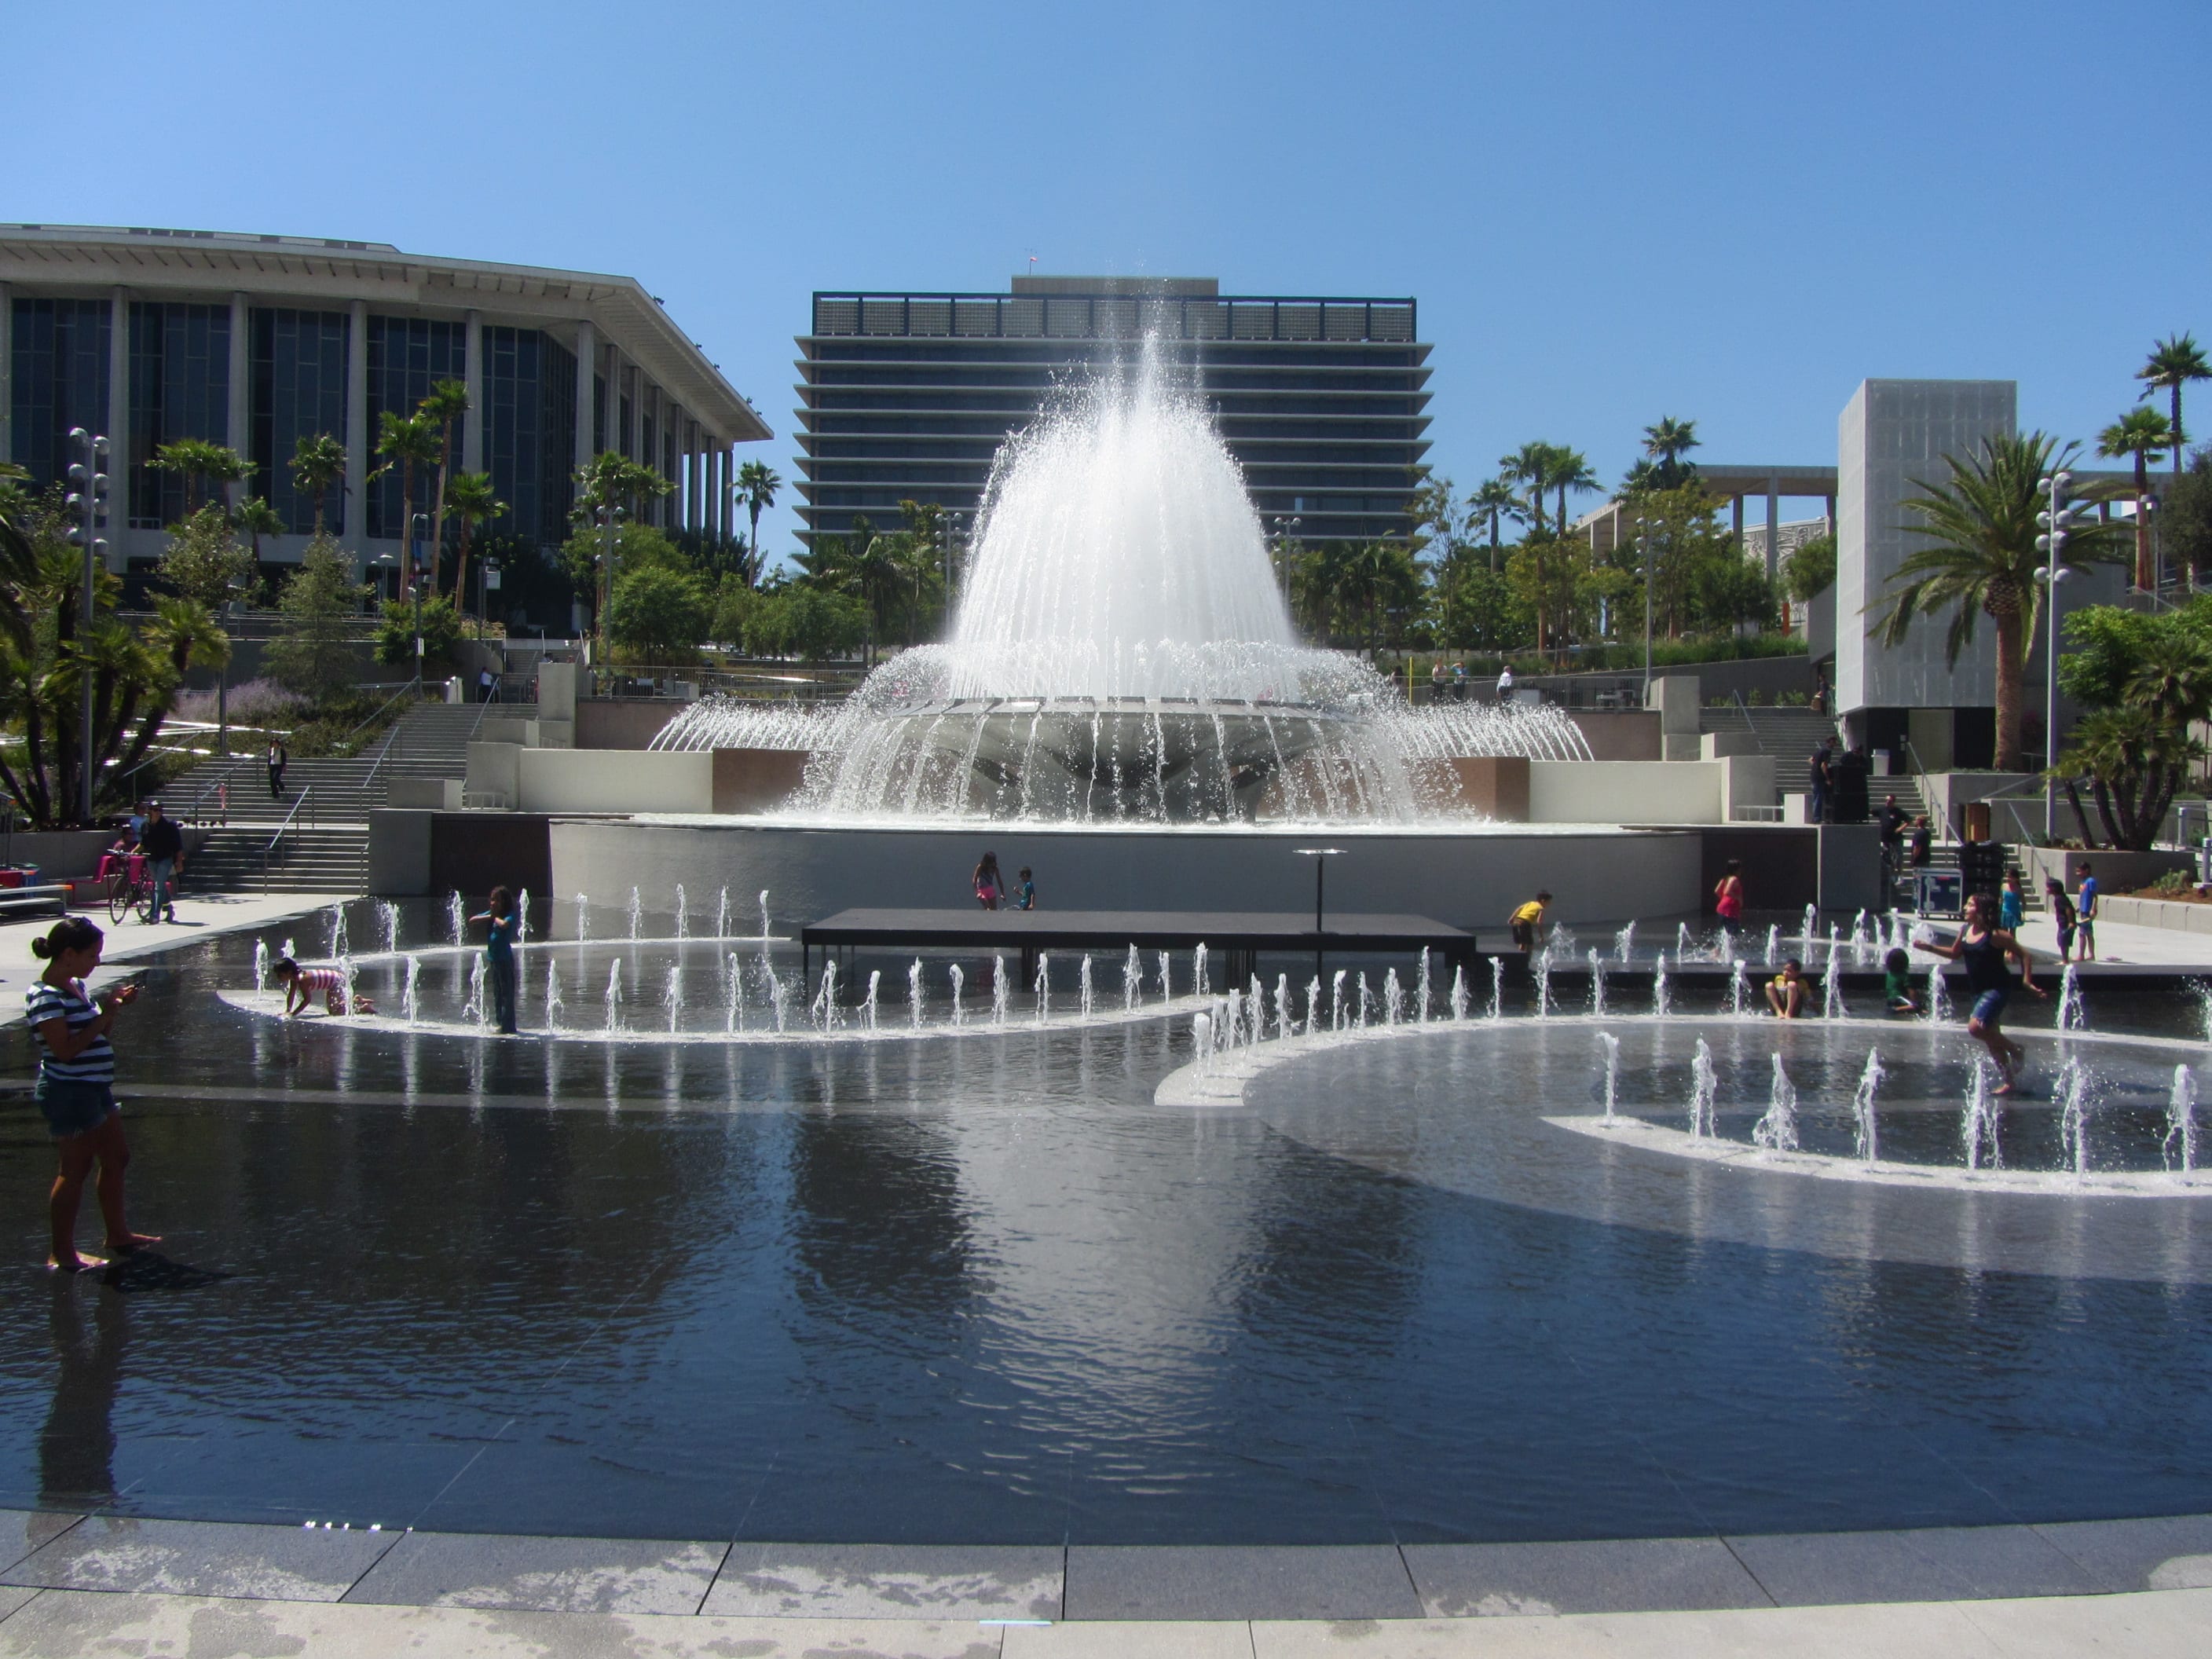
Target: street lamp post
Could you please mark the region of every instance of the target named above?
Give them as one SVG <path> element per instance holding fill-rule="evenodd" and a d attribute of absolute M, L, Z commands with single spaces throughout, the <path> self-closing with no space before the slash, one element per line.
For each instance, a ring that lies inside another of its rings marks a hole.
<path fill-rule="evenodd" d="M 1650 518 L 1640 515 L 1636 520 L 1642 556 L 1644 592 L 1644 700 L 1645 708 L 1650 706 L 1652 666 L 1653 580 Z"/>
<path fill-rule="evenodd" d="M 95 562 L 106 556 L 106 543 L 96 533 L 106 517 L 108 477 L 100 468 L 111 450 L 108 438 L 77 426 L 68 435 L 84 459 L 69 465 L 67 477 L 77 488 L 67 495 L 65 505 L 79 510 L 80 522 L 70 529 L 69 540 L 82 548 L 80 625 L 82 641 L 88 647 L 94 615 Z M 81 677 L 81 821 L 88 827 L 92 823 L 94 787 L 93 680 L 88 663 Z"/>
<path fill-rule="evenodd" d="M 2045 495 L 2047 505 L 2037 516 L 2044 532 L 2036 537 L 2036 549 L 2045 556 L 2045 563 L 2036 570 L 2036 578 L 2046 589 L 2046 717 L 2045 845 L 2055 843 L 2057 780 L 2055 774 L 2058 749 L 2057 715 L 2057 683 L 2059 586 L 2075 573 L 2062 562 L 2063 551 L 2075 519 L 2071 509 L 2062 505 L 2073 481 L 2070 471 L 2061 470 L 2039 481 L 2039 491 Z"/>
<path fill-rule="evenodd" d="M 603 505 L 595 509 L 594 520 L 600 532 L 602 549 L 599 557 L 599 597 L 594 616 L 594 657 L 603 661 L 605 656 L 606 610 L 611 597 L 617 526 L 628 514 L 618 506 Z"/>

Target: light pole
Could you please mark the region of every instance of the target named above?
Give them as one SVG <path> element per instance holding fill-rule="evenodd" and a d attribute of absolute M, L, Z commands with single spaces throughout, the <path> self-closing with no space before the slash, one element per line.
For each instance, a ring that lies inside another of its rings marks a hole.
<path fill-rule="evenodd" d="M 2047 503 L 2036 520 L 2045 531 L 2036 538 L 2036 549 L 2045 556 L 2045 563 L 2036 571 L 2036 580 L 2045 585 L 2047 622 L 2046 653 L 2046 726 L 2045 845 L 2055 843 L 2056 799 L 2058 738 L 2057 722 L 2059 585 L 2075 573 L 2060 561 L 2075 518 L 2071 509 L 2061 504 L 2070 493 L 2071 471 L 2062 470 L 2039 481 L 2039 491 L 2045 495 Z"/>
<path fill-rule="evenodd" d="M 1652 665 L 1653 580 L 1650 518 L 1639 515 L 1636 520 L 1642 557 L 1644 592 L 1644 702 L 1646 708 L 1650 705 Z"/>
<path fill-rule="evenodd" d="M 627 514 L 621 507 L 604 504 L 594 510 L 594 520 L 601 533 L 602 551 L 599 556 L 599 591 L 594 615 L 594 657 L 605 659 L 605 614 L 611 591 L 617 529 Z"/>
<path fill-rule="evenodd" d="M 83 550 L 79 624 L 82 642 L 88 646 L 94 616 L 95 562 L 105 557 L 107 544 L 96 533 L 106 517 L 108 478 L 100 467 L 110 452 L 109 440 L 77 426 L 68 436 L 84 459 L 69 465 L 67 477 L 77 488 L 67 495 L 65 505 L 79 510 L 80 522 L 70 529 L 69 539 Z M 82 775 L 81 802 L 82 822 L 88 827 L 92 823 L 94 786 L 93 678 L 88 661 L 82 674 L 80 769 Z"/>

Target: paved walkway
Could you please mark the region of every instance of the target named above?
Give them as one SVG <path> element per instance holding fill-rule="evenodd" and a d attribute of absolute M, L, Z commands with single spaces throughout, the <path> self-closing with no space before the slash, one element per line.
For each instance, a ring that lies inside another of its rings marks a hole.
<path fill-rule="evenodd" d="M 2149 1659 L 2212 1651 L 2212 1516 L 2055 1525 L 1563 1544 L 1281 1547 L 839 1546 L 528 1537 L 151 1520 L 16 1510 L 0 1512 L 0 1655 L 190 1653 L 196 1659 L 253 1654 L 704 1655 L 1003 1656 L 1372 1656 L 1379 1659 L 1496 1655 L 1884 1654 L 1886 1659 L 2113 1651 Z"/>
<path fill-rule="evenodd" d="M 268 895 L 180 895 L 178 924 L 146 925 L 131 919 L 112 925 L 105 912 L 83 912 L 106 932 L 102 963 L 112 964 L 141 960 L 220 934 L 257 928 L 321 910 L 351 895 L 285 893 Z M 56 918 L 48 916 L 0 922 L 0 1012 L 20 1011 L 21 993 L 43 967 L 29 949 L 31 939 L 45 935 Z M 301 942 L 304 948 L 319 951 L 324 942 L 319 929 Z M 94 982 L 104 982 L 116 975 L 103 974 Z"/>

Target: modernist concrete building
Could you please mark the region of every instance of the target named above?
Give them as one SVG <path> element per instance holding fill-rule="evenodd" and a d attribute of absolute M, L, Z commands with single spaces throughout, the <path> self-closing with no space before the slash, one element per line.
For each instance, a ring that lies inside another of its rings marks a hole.
<path fill-rule="evenodd" d="M 398 476 L 368 484 L 380 415 L 410 411 L 438 380 L 459 379 L 470 388 L 470 410 L 457 434 L 458 466 L 488 472 L 509 513 L 487 528 L 550 546 L 568 536 L 574 469 L 609 448 L 654 466 L 678 487 L 655 508 L 662 524 L 727 531 L 738 526 L 731 445 L 769 439 L 770 428 L 635 278 L 407 254 L 385 243 L 195 231 L 0 224 L 0 453 L 27 467 L 40 487 L 54 480 L 71 459 L 66 434 L 76 425 L 109 434 L 115 451 L 109 559 L 118 572 L 157 558 L 183 506 L 183 483 L 146 465 L 158 444 L 188 436 L 228 443 L 256 467 L 243 492 L 267 497 L 289 532 L 263 542 L 264 560 L 297 560 L 313 522 L 313 503 L 295 489 L 288 465 L 297 437 L 326 433 L 345 442 L 349 491 L 325 502 L 326 524 L 364 563 L 404 544 Z"/>
<path fill-rule="evenodd" d="M 816 292 L 798 366 L 802 539 L 845 532 L 858 514 L 879 526 L 895 521 L 900 500 L 937 504 L 964 517 L 980 505 L 994 455 L 1008 434 L 1029 423 L 1057 382 L 1136 349 L 1146 334 L 1158 336 L 1197 376 L 1269 533 L 1294 533 L 1310 543 L 1404 535 L 1406 508 L 1426 445 L 1429 345 L 1419 342 L 1413 300 L 1222 296 L 1215 279 L 1015 277 L 1009 294 Z"/>

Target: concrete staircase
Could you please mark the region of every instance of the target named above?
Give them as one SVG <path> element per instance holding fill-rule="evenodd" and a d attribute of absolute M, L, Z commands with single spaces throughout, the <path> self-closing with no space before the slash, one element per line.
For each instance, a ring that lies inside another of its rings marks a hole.
<path fill-rule="evenodd" d="M 412 708 L 375 744 L 357 758 L 294 759 L 286 770 L 283 799 L 271 799 L 260 754 L 239 755 L 204 763 L 169 783 L 164 802 L 179 820 L 211 823 L 216 818 L 216 785 L 228 784 L 228 824 L 278 825 L 297 807 L 295 826 L 366 826 L 369 810 L 386 805 L 392 778 L 460 779 L 465 775 L 467 745 L 486 714 L 498 711 L 500 705 L 423 703 Z M 302 792 L 311 792 L 303 807 L 299 800 Z"/>
<path fill-rule="evenodd" d="M 1784 789 L 1802 788 L 1802 766 L 1823 738 L 1837 735 L 1834 719 L 1804 707 L 1741 707 L 1733 704 L 1719 707 L 1708 706 L 1699 710 L 1700 733 L 1751 735 L 1757 745 L 1754 752 L 1776 757 Z M 1789 770 L 1796 763 L 1797 773 Z"/>
<path fill-rule="evenodd" d="M 186 863 L 184 892 L 259 892 L 264 890 L 274 892 L 360 893 L 367 882 L 368 832 L 366 824 L 286 829 L 280 839 L 272 825 L 238 826 L 234 822 L 231 827 L 214 829 Z M 268 854 L 272 838 L 277 838 L 274 854 Z"/>

